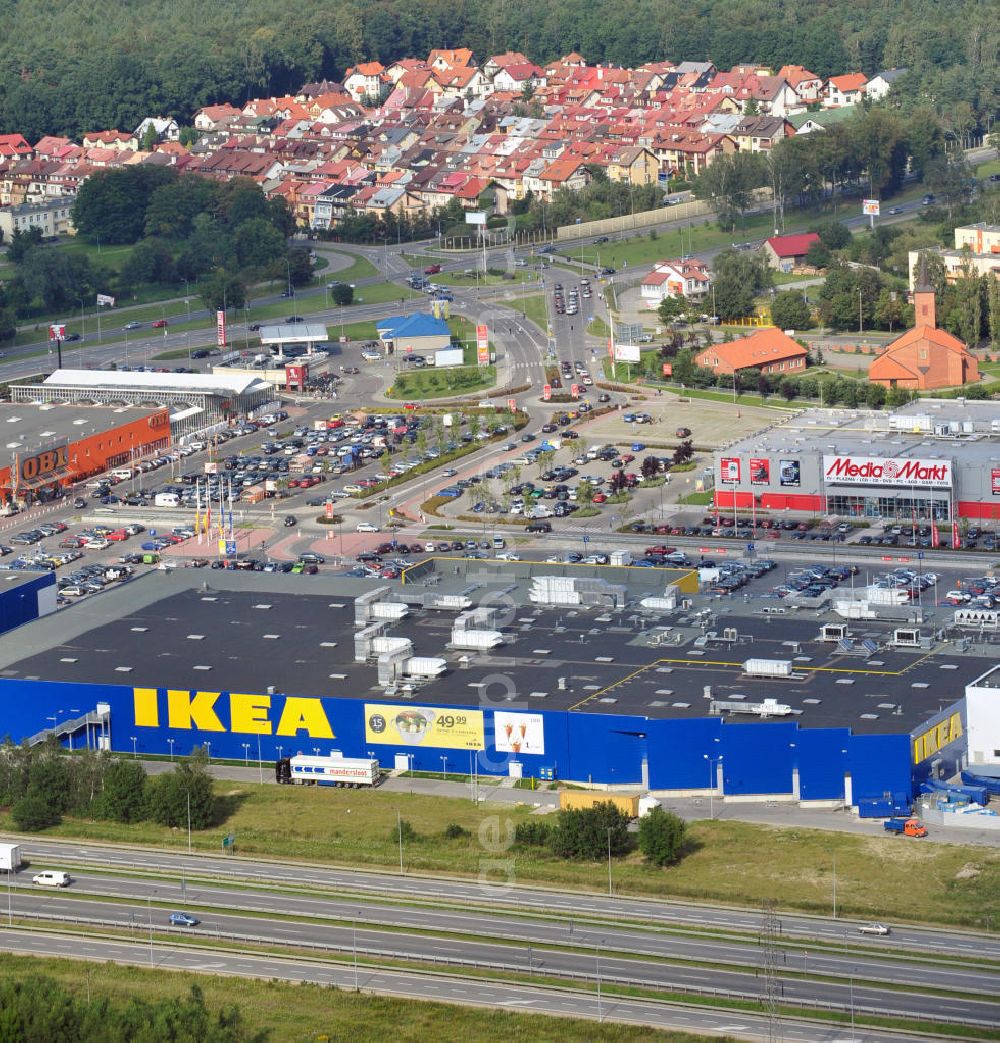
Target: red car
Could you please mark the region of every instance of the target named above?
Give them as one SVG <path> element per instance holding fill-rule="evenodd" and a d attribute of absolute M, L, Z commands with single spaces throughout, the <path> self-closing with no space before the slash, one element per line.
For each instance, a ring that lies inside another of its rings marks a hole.
<path fill-rule="evenodd" d="M 424 269 L 424 275 L 434 275 L 439 273 L 443 270 L 441 264 L 434 263 L 428 266 Z"/>
<path fill-rule="evenodd" d="M 152 328 L 166 328 L 168 325 L 168 321 L 165 319 L 155 320 L 152 324 Z"/>

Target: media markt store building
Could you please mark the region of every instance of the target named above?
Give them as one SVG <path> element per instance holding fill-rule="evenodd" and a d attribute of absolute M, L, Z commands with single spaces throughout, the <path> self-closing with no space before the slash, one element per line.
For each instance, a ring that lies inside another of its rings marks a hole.
<path fill-rule="evenodd" d="M 906 521 L 949 521 L 954 517 L 953 461 L 949 459 L 923 459 L 903 457 L 884 458 L 847 455 L 824 455 L 822 459 L 822 478 L 827 514 L 849 517 Z"/>

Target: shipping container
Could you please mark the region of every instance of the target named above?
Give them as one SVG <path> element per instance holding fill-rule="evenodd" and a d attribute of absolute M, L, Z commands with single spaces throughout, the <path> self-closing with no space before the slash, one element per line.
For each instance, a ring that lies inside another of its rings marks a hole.
<path fill-rule="evenodd" d="M 639 795 L 619 794 L 596 791 L 580 791 L 562 790 L 560 794 L 560 810 L 591 808 L 603 803 L 610 803 L 633 818 L 639 817 Z"/>

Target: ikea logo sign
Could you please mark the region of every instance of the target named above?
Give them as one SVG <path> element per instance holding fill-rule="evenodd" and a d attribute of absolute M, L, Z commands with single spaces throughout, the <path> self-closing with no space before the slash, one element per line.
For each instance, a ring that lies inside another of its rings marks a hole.
<path fill-rule="evenodd" d="M 265 694 L 232 693 L 146 688 L 133 688 L 134 723 L 137 727 L 160 728 L 206 732 L 331 739 L 335 737 L 321 700 L 313 697 L 273 696 Z"/>

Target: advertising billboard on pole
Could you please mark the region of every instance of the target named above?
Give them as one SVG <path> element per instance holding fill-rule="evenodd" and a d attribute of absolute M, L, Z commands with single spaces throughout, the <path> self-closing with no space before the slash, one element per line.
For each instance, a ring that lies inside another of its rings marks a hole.
<path fill-rule="evenodd" d="M 227 343 L 226 334 L 226 316 L 224 310 L 217 310 L 217 346 L 221 347 L 225 347 Z"/>
<path fill-rule="evenodd" d="M 484 367 L 489 365 L 489 346 L 488 327 L 484 324 L 478 324 L 476 328 L 477 344 L 477 359 L 479 367 Z"/>

